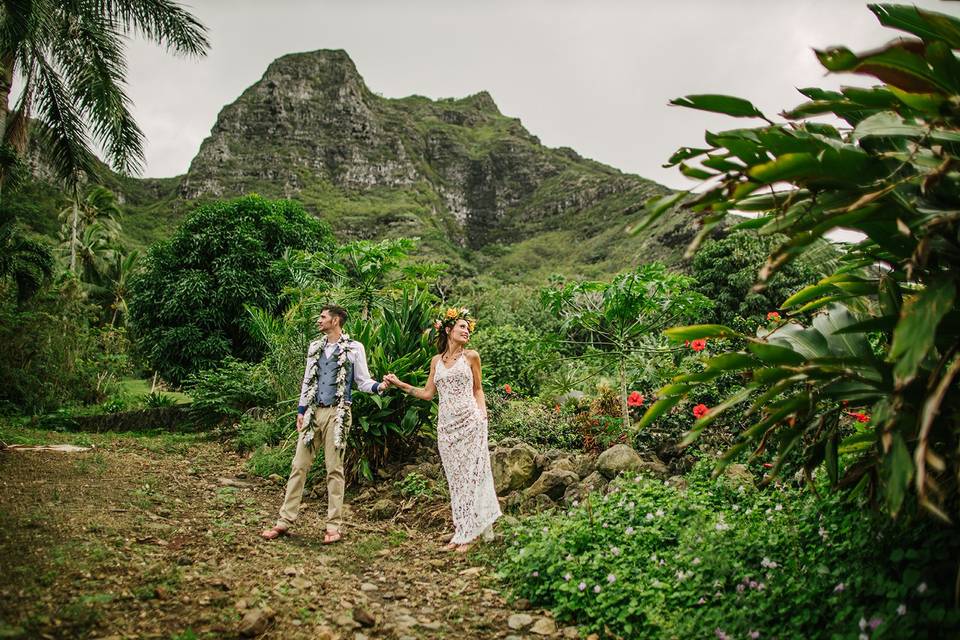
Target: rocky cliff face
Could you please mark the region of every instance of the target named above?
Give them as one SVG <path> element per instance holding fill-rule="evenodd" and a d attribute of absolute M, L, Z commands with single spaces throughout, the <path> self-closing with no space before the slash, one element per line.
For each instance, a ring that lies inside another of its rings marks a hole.
<path fill-rule="evenodd" d="M 282 56 L 270 65 L 260 80 L 224 109 L 179 186 L 179 197 L 188 200 L 235 196 L 250 192 L 299 199 L 346 237 L 421 236 L 432 249 L 478 250 L 493 246 L 512 245 L 542 233 L 566 228 L 597 231 L 597 221 L 625 224 L 647 198 L 667 191 L 655 183 L 582 158 L 570 149 L 547 149 L 515 119 L 503 115 L 486 91 L 463 99 L 433 100 L 417 96 L 388 100 L 370 92 L 346 52 L 326 50 Z"/>

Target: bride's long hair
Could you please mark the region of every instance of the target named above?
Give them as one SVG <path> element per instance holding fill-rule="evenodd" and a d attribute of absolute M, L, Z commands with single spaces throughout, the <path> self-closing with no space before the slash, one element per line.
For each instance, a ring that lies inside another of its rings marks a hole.
<path fill-rule="evenodd" d="M 446 352 L 449 342 L 449 333 L 462 318 L 453 318 L 442 323 L 437 335 L 436 342 L 437 353 L 442 354 Z"/>

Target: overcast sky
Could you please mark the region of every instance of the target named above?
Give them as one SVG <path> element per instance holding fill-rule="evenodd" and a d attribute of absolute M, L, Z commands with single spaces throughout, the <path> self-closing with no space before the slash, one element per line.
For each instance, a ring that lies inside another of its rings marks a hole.
<path fill-rule="evenodd" d="M 326 48 L 347 50 L 370 89 L 390 98 L 417 94 L 434 98 L 461 97 L 487 89 L 503 113 L 517 118 L 548 147 L 568 146 L 587 157 L 677 188 L 692 185 L 675 170 L 660 167 L 678 146 L 701 144 L 704 129 L 720 130 L 745 124 L 732 119 L 666 105 L 669 99 L 692 93 L 729 93 L 751 100 L 770 115 L 803 101 L 796 87 L 869 83 L 854 76 L 825 77 L 810 48 L 843 44 L 859 49 L 876 47 L 896 35 L 880 26 L 861 0 L 284 0 L 192 0 L 189 8 L 210 29 L 211 50 L 203 60 L 174 58 L 158 47 L 132 41 L 129 59 L 129 92 L 137 119 L 146 134 L 146 177 L 165 177 L 184 173 L 222 108 L 260 78 L 270 62 L 282 54 Z M 916 4 L 957 16 L 960 3 L 924 0 Z"/>

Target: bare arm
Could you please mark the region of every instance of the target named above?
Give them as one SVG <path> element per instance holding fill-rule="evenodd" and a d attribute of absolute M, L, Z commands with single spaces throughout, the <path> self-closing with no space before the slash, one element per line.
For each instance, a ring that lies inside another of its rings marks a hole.
<path fill-rule="evenodd" d="M 487 410 L 484 392 L 482 386 L 481 362 L 479 354 L 475 351 L 467 351 L 466 356 L 467 360 L 470 365 L 473 376 L 473 392 L 477 405 L 485 420 L 487 417 Z"/>
<path fill-rule="evenodd" d="M 406 393 L 420 399 L 428 401 L 432 400 L 436 393 L 436 388 L 434 378 L 436 363 L 441 356 L 437 355 L 432 358 L 427 382 L 423 388 L 418 388 L 400 380 L 393 374 L 388 374 L 384 380 L 399 388 Z"/>

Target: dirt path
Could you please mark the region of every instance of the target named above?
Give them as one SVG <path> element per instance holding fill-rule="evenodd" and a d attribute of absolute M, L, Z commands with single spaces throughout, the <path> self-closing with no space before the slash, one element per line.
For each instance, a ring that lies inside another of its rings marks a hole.
<path fill-rule="evenodd" d="M 321 545 L 323 500 L 307 499 L 295 535 L 270 543 L 261 542 L 257 533 L 273 521 L 283 487 L 243 474 L 243 460 L 219 444 L 183 438 L 96 438 L 96 449 L 81 453 L 0 451 L 0 637 L 93 638 L 227 638 L 260 633 L 267 638 L 501 638 L 513 634 L 506 622 L 511 613 L 482 552 L 461 557 L 439 551 L 443 526 L 411 527 L 366 519 L 363 499 L 353 497 L 343 544 Z"/>

